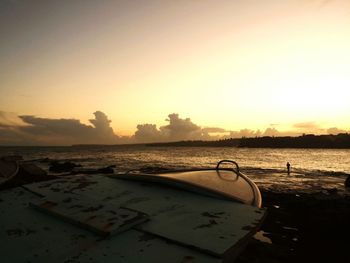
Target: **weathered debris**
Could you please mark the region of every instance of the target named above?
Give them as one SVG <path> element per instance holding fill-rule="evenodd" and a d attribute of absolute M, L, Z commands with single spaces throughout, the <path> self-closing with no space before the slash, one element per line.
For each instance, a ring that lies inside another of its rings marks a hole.
<path fill-rule="evenodd" d="M 6 156 L 0 158 L 0 190 L 6 189 L 34 182 L 44 181 L 49 180 L 57 178 L 52 175 L 48 175 L 47 172 L 42 169 L 38 166 L 33 163 L 23 162 L 21 156 Z"/>
<path fill-rule="evenodd" d="M 68 161 L 62 162 L 64 163 L 57 161 L 52 161 L 50 164 L 49 170 L 50 172 L 59 173 L 71 172 L 74 168 L 78 167 L 82 167 L 81 166 L 80 164 L 76 164 L 72 162 Z"/>

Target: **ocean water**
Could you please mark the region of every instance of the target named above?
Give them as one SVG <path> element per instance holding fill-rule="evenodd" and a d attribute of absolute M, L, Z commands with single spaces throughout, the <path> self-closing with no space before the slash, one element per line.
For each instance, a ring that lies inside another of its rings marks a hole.
<path fill-rule="evenodd" d="M 47 158 L 65 161 L 69 160 L 88 168 L 103 167 L 115 164 L 117 173 L 133 169 L 138 169 L 147 167 L 175 169 L 190 168 L 212 168 L 222 159 L 234 160 L 239 164 L 241 171 L 247 175 L 261 187 L 278 189 L 282 191 L 292 189 L 315 191 L 334 188 L 344 191 L 344 180 L 350 173 L 350 150 L 328 149 L 287 149 L 253 148 L 211 147 L 162 147 L 140 146 L 94 146 L 72 147 L 0 147 L 0 156 L 13 154 L 23 156 L 24 160 L 36 160 Z M 291 163 L 291 173 L 287 175 L 286 166 L 287 161 Z M 48 169 L 48 163 L 38 162 L 44 169 Z"/>

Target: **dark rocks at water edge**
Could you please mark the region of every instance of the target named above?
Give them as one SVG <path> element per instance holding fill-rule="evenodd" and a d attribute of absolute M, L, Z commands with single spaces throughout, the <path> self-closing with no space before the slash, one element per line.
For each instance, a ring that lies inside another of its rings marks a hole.
<path fill-rule="evenodd" d="M 81 167 L 81 165 L 73 163 L 73 162 L 68 161 L 62 162 L 56 161 L 52 161 L 50 164 L 49 170 L 50 172 L 59 173 L 71 172 L 74 168 L 79 167 Z"/>
<path fill-rule="evenodd" d="M 93 169 L 95 168 L 76 168 L 72 170 L 70 174 L 113 174 L 114 172 L 115 165 L 110 165 L 110 166 L 99 168 Z"/>
<path fill-rule="evenodd" d="M 350 188 L 350 174 L 345 181 L 344 185 L 345 183 L 345 187 Z"/>
<path fill-rule="evenodd" d="M 50 164 L 49 171 L 53 173 L 58 173 L 79 174 L 113 174 L 114 172 L 115 165 L 105 166 L 107 167 L 95 168 L 85 168 L 81 165 L 70 161 L 66 161 L 62 162 L 55 160 L 56 161 L 51 161 Z"/>
<path fill-rule="evenodd" d="M 280 192 L 276 192 L 262 189 L 263 202 L 263 206 L 267 211 L 267 216 L 260 229 L 260 233 L 264 238 L 253 238 L 244 251 L 235 262 L 238 263 L 274 263 L 281 262 L 286 263 L 305 262 L 309 263 L 314 262 L 334 262 L 339 263 L 350 262 L 349 248 L 350 226 L 350 193 L 347 195 L 341 195 L 334 191 L 328 192 L 322 192 L 307 193 L 295 191 L 286 193 Z"/>

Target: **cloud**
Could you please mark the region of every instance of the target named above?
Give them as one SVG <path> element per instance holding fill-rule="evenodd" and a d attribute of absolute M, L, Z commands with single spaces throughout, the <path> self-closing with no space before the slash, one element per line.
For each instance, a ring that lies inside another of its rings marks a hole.
<path fill-rule="evenodd" d="M 321 129 L 317 123 L 311 122 L 295 123 L 293 131 L 277 131 L 276 125 L 272 125 L 264 131 L 248 129 L 242 129 L 238 131 L 229 131 L 219 127 L 202 127 L 194 122 L 189 118 L 181 118 L 178 113 L 169 114 L 166 120 L 168 124 L 157 128 L 157 124 L 141 124 L 137 125 L 135 135 L 121 137 L 116 135 L 106 114 L 100 111 L 94 112 L 94 118 L 89 120 L 90 124 L 84 124 L 76 119 L 59 119 L 43 118 L 30 115 L 17 116 L 17 114 L 0 111 L 0 145 L 61 145 L 84 144 L 113 144 L 136 143 L 165 142 L 187 140 L 216 140 L 230 138 L 255 137 L 266 136 L 298 136 L 305 132 L 320 134 L 332 134 L 345 133 L 346 131 L 334 127 L 327 129 Z"/>
<path fill-rule="evenodd" d="M 158 129 L 155 124 L 141 124 L 137 125 L 137 130 L 133 137 L 136 142 L 168 142 L 172 141 L 193 140 L 213 140 L 220 139 L 228 133 L 226 130 L 218 127 L 202 127 L 192 122 L 190 118 L 180 118 L 179 114 L 174 113 L 170 114 L 166 120 L 170 124 L 162 126 Z"/>
<path fill-rule="evenodd" d="M 299 129 L 319 129 L 319 125 L 317 123 L 313 122 L 303 122 L 301 123 L 297 123 L 292 126 Z"/>
<path fill-rule="evenodd" d="M 134 135 L 135 140 L 138 142 L 147 142 L 145 143 L 151 142 L 155 142 L 164 141 L 163 135 L 161 131 L 158 129 L 157 128 L 155 124 L 141 124 L 137 125 L 137 130 Z"/>
<path fill-rule="evenodd" d="M 60 145 L 83 144 L 113 144 L 118 143 L 120 139 L 114 132 L 110 125 L 110 121 L 104 113 L 99 111 L 94 112 L 95 118 L 90 120 L 91 125 L 86 125 L 75 119 L 59 119 L 41 118 L 29 115 L 18 116 L 22 123 L 14 124 L 0 129 L 0 144 L 11 145 Z M 1 123 L 5 123 L 4 119 L 1 114 Z"/>
<path fill-rule="evenodd" d="M 263 133 L 259 130 L 246 129 L 242 129 L 238 131 L 228 131 L 222 128 L 216 127 L 202 127 L 192 122 L 190 118 L 181 119 L 178 114 L 174 113 L 169 115 L 166 121 L 170 122 L 168 125 L 162 126 L 158 129 L 155 124 L 139 124 L 133 137 L 135 141 L 141 143 L 146 142 L 163 142 L 170 141 L 193 140 L 215 140 L 231 138 L 253 137 L 268 136 L 297 136 L 303 134 L 300 132 L 293 132 L 289 131 L 285 132 L 279 132 L 276 128 L 272 127 L 267 128 Z"/>
<path fill-rule="evenodd" d="M 336 135 L 340 133 L 347 133 L 347 131 L 336 127 L 325 128 L 319 127 L 321 126 L 314 122 L 302 122 L 304 123 L 300 123 L 294 124 L 294 127 L 298 129 L 300 132 L 304 133 L 323 134 L 331 134 Z"/>
<path fill-rule="evenodd" d="M 160 127 L 160 129 L 164 136 L 170 141 L 185 140 L 189 140 L 200 139 L 202 136 L 202 131 L 201 127 L 193 123 L 190 119 L 190 118 L 183 119 L 179 118 L 179 115 L 175 113 L 168 115 L 168 119 L 165 120 L 169 122 L 169 124 L 168 125 Z"/>
<path fill-rule="evenodd" d="M 80 135 L 84 136 L 84 134 L 91 134 L 93 127 L 83 124 L 79 120 L 71 119 L 56 119 L 40 118 L 33 116 L 24 115 L 19 117 L 26 123 L 31 125 L 21 129 L 29 134 L 46 135 L 54 135 L 71 136 L 75 137 Z"/>
<path fill-rule="evenodd" d="M 110 126 L 111 121 L 107 119 L 107 115 L 100 111 L 96 111 L 95 113 L 94 111 L 95 119 L 90 119 L 89 121 L 93 124 L 95 128 L 94 131 L 94 135 L 101 140 L 113 141 L 119 138 L 116 136 L 113 130 Z"/>
<path fill-rule="evenodd" d="M 230 133 L 229 137 L 234 138 L 251 137 L 256 137 L 261 135 L 261 134 L 260 130 L 255 131 L 250 129 L 242 129 L 238 131 L 230 131 Z"/>
<path fill-rule="evenodd" d="M 346 131 L 341 129 L 335 128 L 337 127 L 333 127 L 328 129 L 327 128 L 327 133 L 329 134 L 336 135 L 342 133 L 346 133 Z"/>
<path fill-rule="evenodd" d="M 0 127 L 14 127 L 23 126 L 27 126 L 28 124 L 23 121 L 17 114 L 8 112 L 0 111 Z"/>
<path fill-rule="evenodd" d="M 166 120 L 169 124 L 164 126 L 160 126 L 159 130 L 155 124 L 141 124 L 137 125 L 137 130 L 134 135 L 135 140 L 138 142 L 159 142 L 170 141 L 193 140 L 202 140 L 208 138 L 208 134 L 203 131 L 201 127 L 195 124 L 188 118 L 183 119 L 179 117 L 179 114 L 173 113 L 174 114 L 169 114 Z"/>
<path fill-rule="evenodd" d="M 267 136 L 271 137 L 286 136 L 299 136 L 303 133 L 299 131 L 280 131 L 273 127 L 269 127 L 262 132 L 260 130 L 242 129 L 238 131 L 231 131 L 228 137 L 227 135 L 226 138 L 230 138 L 255 137 Z"/>
<path fill-rule="evenodd" d="M 225 129 L 216 127 L 204 127 L 206 128 L 202 128 L 202 132 L 207 133 L 226 133 L 227 131 Z"/>
<path fill-rule="evenodd" d="M 275 128 L 267 128 L 263 134 L 261 135 L 264 136 L 272 136 L 270 137 L 275 136 L 279 136 L 280 134 L 280 132 Z"/>

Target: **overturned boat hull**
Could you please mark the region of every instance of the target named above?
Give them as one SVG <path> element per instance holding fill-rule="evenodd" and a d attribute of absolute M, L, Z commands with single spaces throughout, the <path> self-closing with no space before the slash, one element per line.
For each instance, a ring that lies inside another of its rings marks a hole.
<path fill-rule="evenodd" d="M 0 221 L 1 241 L 0 254 L 9 262 L 156 262 L 232 262 L 256 231 L 264 217 L 265 211 L 257 206 L 238 201 L 219 198 L 164 184 L 160 184 L 149 181 L 129 180 L 108 177 L 100 175 L 77 175 L 28 185 L 10 190 L 0 192 Z M 19 253 L 13 253 L 14 249 Z"/>

